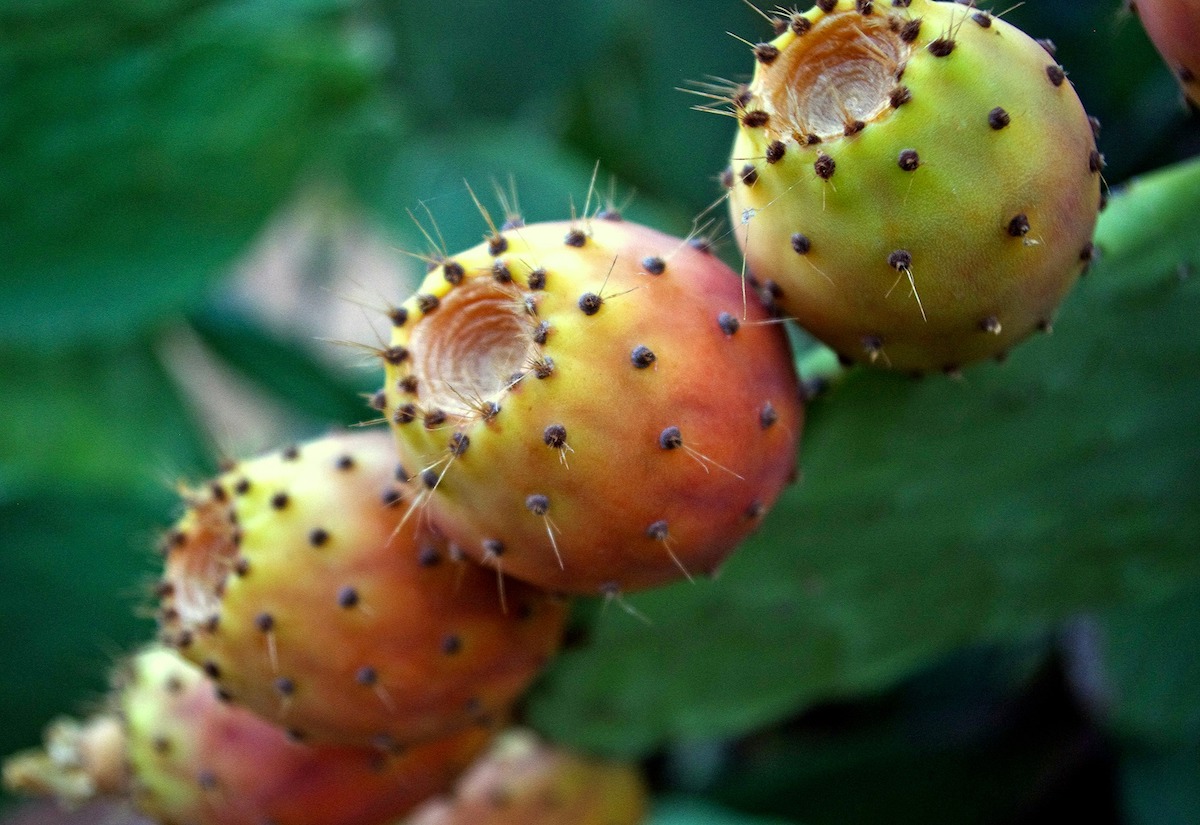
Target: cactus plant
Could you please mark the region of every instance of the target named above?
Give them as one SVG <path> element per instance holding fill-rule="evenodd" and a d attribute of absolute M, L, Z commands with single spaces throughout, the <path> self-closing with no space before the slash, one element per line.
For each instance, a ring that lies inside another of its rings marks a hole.
<path fill-rule="evenodd" d="M 618 218 L 539 224 L 493 231 L 485 243 L 438 262 L 415 294 L 392 312 L 392 344 L 380 354 L 386 366 L 385 408 L 406 460 L 425 486 L 419 506 L 469 556 L 539 586 L 568 592 L 613 594 L 714 571 L 742 538 L 758 525 L 792 473 L 803 416 L 798 386 L 783 332 L 744 291 L 732 271 L 702 247 Z"/>
<path fill-rule="evenodd" d="M 1092 125 L 1062 67 L 1044 46 L 989 12 L 951 2 L 853 3 L 821 2 L 805 13 L 792 14 L 775 40 L 757 46 L 754 79 L 727 98 L 740 123 L 726 180 L 736 234 L 748 266 L 780 308 L 846 359 L 909 371 L 956 370 L 966 364 L 1005 353 L 1034 330 L 1050 326 L 1056 307 L 1092 257 L 1091 238 L 1101 197 L 1102 156 L 1097 150 Z"/>
<path fill-rule="evenodd" d="M 1196 821 L 1195 669 L 1171 640 L 1200 638 L 1193 609 L 1200 529 L 1195 433 L 1200 166 L 1191 163 L 1124 185 L 1129 177 L 1193 155 L 1198 144 L 1195 117 L 1179 106 L 1175 82 L 1118 0 L 1103 4 L 1029 2 L 993 15 L 1040 35 L 1052 36 L 1087 109 L 1104 120 L 1113 201 L 1100 218 L 1091 273 L 1062 304 L 1054 337 L 1035 336 L 1002 365 L 980 364 L 953 383 L 837 367 L 833 355 L 787 324 L 810 386 L 832 386 L 807 405 L 802 483 L 787 490 L 718 579 L 622 597 L 636 622 L 600 598 L 577 600 L 568 651 L 555 659 L 517 714 L 554 742 L 645 758 L 657 796 L 652 822 L 1011 822 L 1069 809 L 1076 817 L 1129 824 Z M 302 439 L 370 416 L 358 396 L 381 386 L 374 370 L 353 373 L 313 337 L 367 341 L 380 358 L 390 358 L 388 333 L 342 325 L 363 315 L 352 301 L 381 308 L 421 282 L 399 285 L 403 259 L 389 253 L 422 243 L 407 214 L 428 205 L 436 265 L 477 241 L 474 207 L 460 185 L 512 172 L 529 214 L 561 215 L 568 192 L 581 192 L 597 159 L 638 192 L 622 212 L 679 234 L 716 183 L 707 172 L 726 164 L 735 121 L 687 114 L 672 88 L 688 77 L 749 62 L 741 44 L 723 34 L 760 25 L 746 3 L 698 0 L 681 15 L 678 3 L 482 4 L 465 18 L 434 4 L 303 3 L 293 14 L 268 4 L 196 1 L 164 10 L 122 0 L 98 18 L 83 0 L 14 5 L 3 12 L 1 64 L 15 116 L 0 123 L 9 186 L 6 227 L 21 238 L 0 289 L 0 625 L 6 630 L 0 751 L 25 746 L 37 736 L 34 724 L 96 689 L 113 650 L 127 650 L 152 631 L 132 618 L 150 535 L 170 519 L 167 477 L 207 478 L 213 454 Z M 50 764 L 67 770 L 49 783 L 77 801 L 112 783 L 92 771 L 121 731 L 118 719 L 54 726 Z M 284 214 L 228 289 L 203 289 L 226 271 L 270 207 L 305 181 L 295 212 Z M 821 0 L 819 14 L 870 11 L 883 19 L 915 4 Z M 886 270 L 887 285 L 911 312 L 922 270 Z M 732 214 L 752 243 L 772 207 Z M 895 352 L 885 341 L 843 355 L 884 366 Z M 512 547 L 489 561 L 490 597 L 501 582 L 511 610 L 514 580 L 496 577 Z M 68 820 L 110 822 L 131 812 L 108 808 L 62 814 Z M 742 262 L 721 228 L 704 228 L 735 272 Z M 421 532 L 437 527 L 434 494 L 409 520 Z M 727 815 L 669 797 L 688 793 L 738 810 Z M 979 4 L 962 2 L 956 12 L 969 36 Z M 769 299 L 785 285 L 747 267 Z M 16 823 L 55 818 L 46 807 L 14 813 Z M 924 149 L 906 181 L 936 169 Z M 361 118 L 345 122 L 346 103 L 365 100 Z M 294 175 L 303 157 L 319 160 L 315 175 Z M 828 192 L 852 169 L 837 159 Z M 786 30 L 794 18 L 783 8 L 767 9 Z"/>
<path fill-rule="evenodd" d="M 160 585 L 162 636 L 210 674 L 228 696 L 300 736 L 350 743 L 390 746 L 436 736 L 506 710 L 557 647 L 566 614 L 563 601 L 518 583 L 498 583 L 495 574 L 451 557 L 445 542 L 416 519 L 403 523 L 411 494 L 400 480 L 392 439 L 385 431 L 362 431 L 317 439 L 236 464 L 211 483 L 188 493 L 192 506 L 165 538 L 166 569 Z"/>

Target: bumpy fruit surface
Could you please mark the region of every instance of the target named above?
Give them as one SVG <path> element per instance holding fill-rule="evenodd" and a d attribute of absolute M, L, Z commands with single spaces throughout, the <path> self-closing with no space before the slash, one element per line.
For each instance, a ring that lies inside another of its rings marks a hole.
<path fill-rule="evenodd" d="M 1152 41 L 1181 84 L 1185 93 L 1194 105 L 1200 106 L 1200 0 L 1139 0 L 1128 4 L 1138 15 Z"/>
<path fill-rule="evenodd" d="M 412 815 L 405 825 L 638 825 L 644 821 L 647 807 L 647 790 L 638 772 L 630 765 L 587 758 L 541 742 L 530 731 L 514 730 L 499 736 L 487 753 L 460 778 L 452 795 L 427 802 Z"/>
<path fill-rule="evenodd" d="M 391 755 L 372 748 L 295 742 L 281 729 L 242 708 L 222 702 L 206 674 L 167 648 L 150 648 L 131 660 L 118 704 L 125 720 L 131 796 L 139 809 L 162 822 L 205 825 L 374 825 L 404 814 L 432 794 L 443 792 L 490 740 L 492 731 L 480 726 Z"/>
<path fill-rule="evenodd" d="M 784 21 L 778 38 L 755 48 L 757 63 L 752 82 L 729 95 L 740 124 L 727 177 L 733 222 L 749 268 L 784 311 L 846 359 L 911 371 L 954 370 L 967 363 L 1003 354 L 1034 330 L 1048 326 L 1056 308 L 1092 256 L 1091 239 L 1101 199 L 1102 158 L 1096 148 L 1093 126 L 1048 44 L 1039 43 L 998 18 L 969 4 L 916 0 L 902 3 L 829 1 Z"/>
<path fill-rule="evenodd" d="M 585 593 L 629 591 L 713 570 L 759 521 L 792 473 L 803 412 L 785 334 L 745 292 L 735 274 L 703 248 L 623 220 L 599 218 L 575 223 L 546 223 L 506 229 L 477 247 L 445 259 L 428 274 L 418 293 L 393 312 L 393 344 L 386 353 L 386 410 L 407 461 L 419 468 L 428 516 L 471 557 L 547 589 Z"/>
<path fill-rule="evenodd" d="M 191 506 L 165 540 L 166 569 L 160 588 L 162 637 L 208 671 L 227 695 L 298 736 L 384 747 L 436 736 L 505 710 L 557 648 L 567 608 L 561 600 L 516 582 L 505 584 L 503 604 L 497 574 L 453 557 L 443 540 L 418 518 L 404 519 L 410 505 L 391 436 L 384 430 L 332 436 L 241 463 L 190 495 Z"/>

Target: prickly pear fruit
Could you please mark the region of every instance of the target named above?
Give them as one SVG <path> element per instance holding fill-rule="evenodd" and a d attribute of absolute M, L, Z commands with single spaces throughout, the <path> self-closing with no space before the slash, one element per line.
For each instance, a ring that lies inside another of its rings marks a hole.
<path fill-rule="evenodd" d="M 803 412 L 785 334 L 744 291 L 736 275 L 704 248 L 613 217 L 578 222 L 542 223 L 492 232 L 484 244 L 440 261 L 413 296 L 392 312 L 393 336 L 385 353 L 387 414 L 404 453 L 419 471 L 427 513 L 469 556 L 546 589 L 579 593 L 613 593 L 648 587 L 693 573 L 711 573 L 761 518 L 792 473 Z"/>
<path fill-rule="evenodd" d="M 785 312 L 847 359 L 916 372 L 947 370 L 1004 353 L 1038 327 L 1044 328 L 1093 253 L 1091 239 L 1100 203 L 1102 156 L 1097 152 L 1093 125 L 1047 43 L 1040 43 L 996 17 L 969 4 L 916 0 L 888 3 L 825 0 L 780 22 L 781 34 L 754 49 L 757 62 L 752 82 L 724 97 L 740 123 L 726 180 L 736 234 L 749 268 Z"/>
<path fill-rule="evenodd" d="M 407 821 L 406 825 L 637 825 L 645 820 L 648 791 L 636 769 L 629 765 L 592 759 L 546 744 L 529 731 L 513 730 L 500 735 L 486 753 L 461 776 L 452 795 L 424 803 Z"/>
<path fill-rule="evenodd" d="M 444 541 L 418 519 L 405 519 L 410 497 L 398 467 L 394 441 L 385 430 L 331 436 L 236 465 L 207 486 L 190 492 L 191 507 L 165 539 L 166 565 L 160 588 L 162 637 L 207 671 L 229 697 L 298 735 L 337 742 L 388 746 L 440 735 L 489 714 L 503 713 L 557 648 L 567 609 L 562 600 L 513 581 L 504 588 L 504 604 L 496 574 L 452 556 Z"/>
<path fill-rule="evenodd" d="M 119 788 L 98 779 L 89 783 L 99 793 L 128 795 L 141 811 L 162 822 L 211 825 L 374 825 L 405 814 L 430 795 L 443 792 L 489 741 L 493 733 L 482 725 L 390 755 L 373 748 L 296 742 L 280 729 L 245 709 L 221 702 L 214 685 L 201 670 L 167 648 L 153 647 L 133 657 L 119 678 L 112 713 L 96 717 L 84 730 L 121 728 L 121 756 L 114 762 L 126 768 Z M 77 772 L 94 767 L 111 774 L 113 766 L 75 759 L 73 754 L 51 753 L 56 743 L 47 742 L 49 760 Z M 11 785 L 18 791 L 54 791 L 55 781 Z M 19 756 L 5 777 L 29 775 L 16 763 L 33 757 Z"/>
<path fill-rule="evenodd" d="M 1193 105 L 1200 106 L 1200 0 L 1138 0 L 1129 3 L 1129 7 L 1139 16 L 1151 40 L 1180 82 L 1185 93 Z"/>

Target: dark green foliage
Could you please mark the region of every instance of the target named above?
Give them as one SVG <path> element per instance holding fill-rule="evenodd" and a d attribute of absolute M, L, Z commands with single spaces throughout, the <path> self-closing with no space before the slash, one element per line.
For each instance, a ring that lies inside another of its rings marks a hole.
<path fill-rule="evenodd" d="M 116 335 L 151 322 L 178 308 L 196 305 L 322 152 L 333 130 L 351 118 L 371 89 L 374 61 L 342 33 L 348 2 L 121 3 L 109 2 L 5 3 L 0 12 L 0 77 L 4 78 L 5 111 L 0 120 L 0 150 L 5 172 L 0 178 L 0 246 L 5 252 L 4 301 L 0 303 L 0 344 L 49 346 Z"/>
<path fill-rule="evenodd" d="M 898 686 L 858 702 L 834 701 L 815 706 L 797 717 L 747 737 L 731 748 L 719 769 L 700 786 L 707 796 L 739 809 L 794 818 L 810 823 L 877 822 L 919 825 L 929 822 L 1008 822 L 1049 815 L 1064 785 L 1085 780 L 1099 786 L 1085 799 L 1073 800 L 1079 819 L 1092 822 L 1114 803 L 1112 753 L 1077 711 L 1046 638 L 1040 636 L 1024 644 L 971 648 L 953 655 Z"/>
<path fill-rule="evenodd" d="M 1168 750 L 1183 749 L 1200 739 L 1200 637 L 1200 588 L 1193 586 L 1164 602 L 1146 606 L 1132 606 L 1112 611 L 1101 619 L 1097 626 L 1100 670 L 1095 698 L 1099 714 L 1120 735 L 1147 745 L 1159 745 Z M 1200 779 L 1198 775 L 1196 789 L 1200 793 Z"/>
<path fill-rule="evenodd" d="M 442 252 L 466 249 L 480 242 L 488 228 L 470 194 L 477 196 L 498 227 L 507 219 L 497 191 L 511 202 L 514 185 L 520 210 L 529 222 L 570 217 L 572 205 L 578 215 L 583 213 L 592 174 L 596 173 L 595 193 L 591 196 L 590 211 L 610 205 L 619 208 L 626 217 L 684 235 L 691 228 L 691 215 L 677 209 L 669 211 L 656 201 L 637 196 L 625 182 L 615 178 L 606 163 L 599 168 L 561 146 L 554 135 L 537 124 L 495 122 L 411 139 L 402 147 L 394 147 L 352 167 L 357 192 L 380 217 L 390 232 L 409 241 L 409 249 L 428 256 L 436 250 L 416 227 L 418 221 Z"/>
<path fill-rule="evenodd" d="M 1124 803 L 1123 808 L 1129 825 L 1189 825 L 1200 820 L 1200 746 L 1193 744 L 1166 751 L 1147 751 L 1135 748 L 1129 750 L 1124 761 L 1120 786 Z M 1196 701 L 1194 692 L 1190 701 Z"/>
<path fill-rule="evenodd" d="M 647 825 L 799 825 L 799 823 L 788 823 L 776 818 L 766 819 L 739 814 L 716 806 L 685 798 L 670 798 L 660 802 L 651 815 Z"/>
<path fill-rule="evenodd" d="M 195 422 L 149 340 L 65 348 L 51 353 L 0 350 L 0 408 L 5 411 L 0 436 L 0 501 L 68 489 L 81 495 L 167 492 L 178 475 L 209 464 L 207 450 L 193 427 Z"/>
<path fill-rule="evenodd" d="M 153 631 L 146 609 L 150 604 L 152 550 L 164 515 L 172 512 L 173 500 L 166 487 L 157 495 L 137 496 L 126 490 L 114 493 L 97 484 L 88 492 L 43 491 L 35 495 L 0 501 L 0 533 L 3 537 L 4 597 L 0 601 L 0 627 L 4 627 L 4 679 L 0 681 L 0 702 L 4 708 L 0 745 L 5 754 L 36 743 L 48 720 L 99 703 L 108 687 L 108 673 L 134 640 L 148 638 Z"/>

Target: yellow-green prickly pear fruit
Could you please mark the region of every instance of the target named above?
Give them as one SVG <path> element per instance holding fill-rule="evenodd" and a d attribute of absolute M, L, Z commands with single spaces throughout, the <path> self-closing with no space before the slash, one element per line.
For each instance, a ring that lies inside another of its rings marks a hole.
<path fill-rule="evenodd" d="M 1092 255 L 1091 239 L 1101 199 L 1101 166 L 1092 124 L 1066 75 L 1046 46 L 989 13 L 964 4 L 923 0 L 884 2 L 821 0 L 815 7 L 781 22 L 779 36 L 754 48 L 757 64 L 751 83 L 728 96 L 739 124 L 727 181 L 735 230 L 749 268 L 780 308 L 846 359 L 909 371 L 952 370 L 1003 353 L 1048 322 Z"/>

